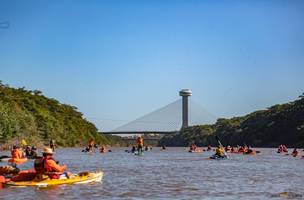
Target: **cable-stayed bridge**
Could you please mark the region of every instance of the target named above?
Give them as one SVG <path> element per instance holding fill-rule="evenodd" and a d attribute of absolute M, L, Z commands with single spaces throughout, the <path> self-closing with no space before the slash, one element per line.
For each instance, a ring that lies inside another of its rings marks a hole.
<path fill-rule="evenodd" d="M 149 113 L 132 121 L 121 126 L 109 132 L 102 132 L 102 134 L 146 134 L 144 133 L 153 134 L 151 133 L 160 134 L 169 134 L 178 132 L 182 127 L 190 125 L 194 125 L 209 124 L 215 122 L 216 116 L 212 114 L 203 108 L 198 104 L 188 99 L 185 106 L 185 98 L 184 98 L 175 101 L 167 105 Z"/>

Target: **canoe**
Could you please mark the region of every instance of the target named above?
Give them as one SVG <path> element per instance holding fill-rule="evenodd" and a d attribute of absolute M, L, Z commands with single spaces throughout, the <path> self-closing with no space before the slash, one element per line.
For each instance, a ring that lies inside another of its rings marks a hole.
<path fill-rule="evenodd" d="M 82 172 L 72 177 L 68 178 L 64 177 L 65 178 L 56 179 L 52 179 L 46 178 L 48 179 L 39 180 L 35 179 L 31 181 L 17 181 L 19 182 L 10 181 L 5 183 L 6 186 L 15 187 L 26 187 L 31 186 L 40 187 L 44 187 L 57 185 L 70 184 L 83 184 L 93 182 L 99 182 L 101 181 L 103 176 L 103 172 L 99 171 L 97 172 Z"/>

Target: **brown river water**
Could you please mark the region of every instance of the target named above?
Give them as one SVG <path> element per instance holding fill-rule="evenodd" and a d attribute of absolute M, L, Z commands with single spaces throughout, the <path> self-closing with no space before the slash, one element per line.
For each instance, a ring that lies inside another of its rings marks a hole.
<path fill-rule="evenodd" d="M 0 199 L 8 200 L 43 199 L 49 200 L 58 199 L 111 199 L 109 200 L 132 199 L 136 200 L 145 199 L 157 199 L 161 200 L 186 199 L 279 199 L 304 199 L 304 159 L 296 158 L 289 156 L 277 154 L 275 149 L 257 149 L 262 152 L 256 156 L 249 156 L 234 154 L 230 154 L 228 160 L 212 160 L 207 158 L 214 152 L 192 153 L 188 153 L 185 148 L 169 148 L 165 151 L 162 151 L 158 148 L 154 148 L 143 156 L 136 156 L 130 153 L 124 152 L 125 148 L 113 148 L 111 153 L 104 154 L 96 153 L 82 153 L 80 148 L 66 148 L 56 150 L 55 158 L 59 161 L 68 165 L 70 171 L 75 173 L 83 171 L 103 169 L 104 175 L 102 182 L 83 185 L 67 185 L 45 188 L 8 188 L 0 189 Z M 20 167 L 23 169 L 32 168 L 33 161 L 30 161 Z M 1 152 L 1 155 L 7 154 L 7 152 Z M 304 156 L 304 151 L 300 153 Z"/>

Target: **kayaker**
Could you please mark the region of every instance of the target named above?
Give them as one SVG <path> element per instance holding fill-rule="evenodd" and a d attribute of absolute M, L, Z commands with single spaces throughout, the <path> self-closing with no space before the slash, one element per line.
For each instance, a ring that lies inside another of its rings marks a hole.
<path fill-rule="evenodd" d="M 134 153 L 136 151 L 136 147 L 134 146 L 132 146 L 131 152 Z"/>
<path fill-rule="evenodd" d="M 137 146 L 138 144 L 137 149 L 138 152 L 142 152 L 143 151 L 144 141 L 143 137 L 141 136 L 140 135 L 137 139 Z"/>
<path fill-rule="evenodd" d="M 107 151 L 105 147 L 103 146 L 101 146 L 100 151 L 100 153 L 106 153 Z"/>
<path fill-rule="evenodd" d="M 238 150 L 239 153 L 243 153 L 247 151 L 245 150 L 247 150 L 245 146 L 241 146 Z"/>
<path fill-rule="evenodd" d="M 30 157 L 31 151 L 31 147 L 29 146 L 27 146 L 25 150 L 25 153 L 26 157 Z"/>
<path fill-rule="evenodd" d="M 244 152 L 243 154 L 255 154 L 255 152 L 252 148 L 251 150 L 251 147 L 248 147 Z"/>
<path fill-rule="evenodd" d="M 283 152 L 288 153 L 288 150 L 286 146 L 281 144 L 282 145 L 279 145 L 277 153 L 282 153 Z"/>
<path fill-rule="evenodd" d="M 48 176 L 52 179 L 58 179 L 62 176 L 70 177 L 70 173 L 65 172 L 65 171 L 67 167 L 66 165 L 60 166 L 58 163 L 53 157 L 54 152 L 53 151 L 51 148 L 46 147 L 42 153 L 43 157 L 37 158 L 34 163 L 34 167 L 36 171 L 38 177 L 43 177 L 43 175 L 47 175 Z"/>
<path fill-rule="evenodd" d="M 294 148 L 294 149 L 291 155 L 294 157 L 297 157 L 299 153 L 297 149 L 298 148 Z"/>
<path fill-rule="evenodd" d="M 55 150 L 55 140 L 51 139 L 53 140 L 50 140 L 49 148 L 50 147 L 54 152 Z"/>
<path fill-rule="evenodd" d="M 162 145 L 162 150 L 166 150 L 166 149 L 165 145 Z"/>
<path fill-rule="evenodd" d="M 36 146 L 32 146 L 31 149 L 31 154 L 30 152 L 31 158 L 36 158 L 38 156 L 37 151 L 37 150 Z"/>
<path fill-rule="evenodd" d="M 191 146 L 190 144 L 190 151 L 196 151 L 197 149 L 197 147 L 195 143 L 194 142 Z"/>
<path fill-rule="evenodd" d="M 27 158 L 32 159 L 36 158 L 37 156 L 36 150 L 37 150 L 35 146 L 29 147 L 31 146 L 27 146 L 26 151 L 25 149 L 25 154 Z"/>
<path fill-rule="evenodd" d="M 94 140 L 91 138 L 88 143 L 88 147 L 90 153 L 91 152 L 93 151 L 94 144 Z"/>
<path fill-rule="evenodd" d="M 17 146 L 13 146 L 13 150 L 12 148 L 11 153 L 12 159 L 20 159 L 25 158 L 24 151 L 23 153 L 22 149 Z"/>
<path fill-rule="evenodd" d="M 225 151 L 227 152 L 231 151 L 231 146 L 229 144 L 226 148 L 225 146 Z"/>
<path fill-rule="evenodd" d="M 215 151 L 215 155 L 222 158 L 225 157 L 226 157 L 226 155 L 225 148 L 221 146 L 218 146 Z"/>

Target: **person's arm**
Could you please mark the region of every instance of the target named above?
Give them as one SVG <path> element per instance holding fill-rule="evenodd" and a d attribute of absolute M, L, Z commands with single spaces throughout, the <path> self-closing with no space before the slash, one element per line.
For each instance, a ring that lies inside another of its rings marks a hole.
<path fill-rule="evenodd" d="M 48 160 L 48 165 L 52 168 L 53 168 L 54 171 L 59 172 L 64 172 L 67 167 L 66 165 L 61 166 L 57 164 L 54 160 Z"/>

